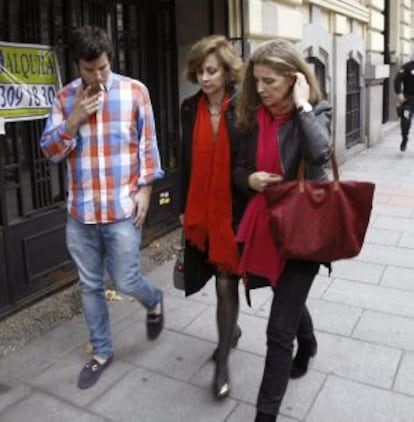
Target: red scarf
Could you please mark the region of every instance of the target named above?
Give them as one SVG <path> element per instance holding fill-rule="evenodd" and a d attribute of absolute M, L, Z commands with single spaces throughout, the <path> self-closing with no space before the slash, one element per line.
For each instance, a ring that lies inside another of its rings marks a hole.
<path fill-rule="evenodd" d="M 208 108 L 207 96 L 202 95 L 199 100 L 193 136 L 191 176 L 185 212 L 184 231 L 186 239 L 199 250 L 204 251 L 208 248 L 208 260 L 220 269 L 236 274 L 239 261 L 239 255 L 234 233 L 232 227 L 232 208 L 230 170 L 230 141 L 223 113 L 220 118 L 217 134 L 215 138 Z M 230 99 L 228 95 L 224 98 L 222 113 L 226 111 Z"/>
<path fill-rule="evenodd" d="M 237 241 L 244 244 L 243 253 L 240 262 L 239 271 L 244 277 L 248 273 L 254 274 L 268 279 L 272 286 L 275 286 L 283 270 L 285 264 L 285 260 L 280 254 L 275 245 L 269 229 L 269 219 L 264 194 L 258 192 L 249 202 L 240 224 L 237 236 Z M 273 119 L 267 110 L 262 107 L 257 111 L 257 119 L 259 130 L 256 158 L 256 165 L 257 171 L 265 171 L 282 175 L 283 173 L 280 160 L 277 134 L 279 129 L 290 117 L 290 113 Z"/>

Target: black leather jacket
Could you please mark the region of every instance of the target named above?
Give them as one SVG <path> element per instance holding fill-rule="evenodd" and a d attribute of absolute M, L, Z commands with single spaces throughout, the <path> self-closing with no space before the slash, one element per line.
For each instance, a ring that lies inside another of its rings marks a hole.
<path fill-rule="evenodd" d="M 332 150 L 331 145 L 331 106 L 325 101 L 321 101 L 308 113 L 295 113 L 293 117 L 278 130 L 278 138 L 283 175 L 285 180 L 292 180 L 296 178 L 300 161 L 304 156 L 306 165 L 305 175 L 306 179 L 319 180 L 327 179 L 323 166 L 330 158 Z M 249 198 L 256 193 L 248 187 L 248 177 L 256 171 L 256 157 L 258 133 L 258 126 L 255 125 L 240 149 L 238 156 L 234 163 L 233 172 L 233 183 L 239 191 Z"/>
<path fill-rule="evenodd" d="M 330 158 L 332 152 L 330 123 L 331 119 L 331 107 L 325 100 L 314 106 L 313 111 L 306 113 L 297 113 L 278 130 L 278 139 L 284 180 L 291 180 L 296 179 L 301 158 L 306 158 L 305 178 L 315 180 L 323 180 L 327 178 L 323 166 Z M 249 188 L 248 183 L 249 176 L 256 171 L 256 158 L 258 134 L 258 126 L 256 125 L 247 135 L 240 149 L 232 171 L 233 183 L 237 190 L 242 193 L 246 202 L 258 192 Z M 318 271 L 319 263 L 308 261 L 299 261 L 291 260 L 285 265 L 297 273 L 308 272 L 313 273 Z M 269 285 L 267 280 L 259 276 L 249 274 L 245 282 L 247 302 L 250 306 L 250 289 Z M 326 264 L 330 270 L 330 264 Z"/>

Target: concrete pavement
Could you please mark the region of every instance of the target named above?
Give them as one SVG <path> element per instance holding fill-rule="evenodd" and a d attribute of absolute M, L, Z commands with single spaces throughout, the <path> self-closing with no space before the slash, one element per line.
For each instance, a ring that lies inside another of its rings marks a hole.
<path fill-rule="evenodd" d="M 61 325 L 38 338 L 16 353 L 0 361 L 0 422 L 94 421 L 141 422 L 252 422 L 255 414 L 254 406 L 264 364 L 265 346 L 265 330 L 271 297 L 269 288 L 252 292 L 253 308 L 248 308 L 241 293 L 240 325 L 243 331 L 238 347 L 231 355 L 232 396 L 221 402 L 214 401 L 211 394 L 213 367 L 210 357 L 215 347 L 215 295 L 213 283 L 209 283 L 202 292 L 185 299 L 182 292 L 173 289 L 171 276 L 173 262 L 168 262 L 150 273 L 151 279 L 165 290 L 166 328 L 159 340 L 150 344 L 145 337 L 145 310 L 127 298 L 109 304 L 117 358 L 93 389 L 79 390 L 76 385 L 78 373 L 88 357 L 84 350 L 88 337 L 83 319 L 79 317 Z M 399 129 L 393 124 L 381 144 L 359 154 L 341 167 L 341 179 L 371 180 L 376 183 L 375 204 L 365 244 L 360 255 L 354 259 L 335 263 L 331 277 L 322 269 L 312 289 L 308 302 L 313 315 L 320 349 L 305 378 L 290 382 L 278 422 L 414 422 L 414 138 L 409 143 L 406 153 L 399 152 Z"/>

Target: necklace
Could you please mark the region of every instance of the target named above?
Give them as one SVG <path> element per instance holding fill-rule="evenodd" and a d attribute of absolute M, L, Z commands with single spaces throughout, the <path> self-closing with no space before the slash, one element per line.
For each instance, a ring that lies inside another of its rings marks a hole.
<path fill-rule="evenodd" d="M 224 106 L 227 105 L 228 101 L 229 103 L 235 95 L 234 93 L 233 95 L 226 100 L 224 102 L 222 98 L 220 109 L 218 110 L 213 110 L 212 111 L 211 106 L 209 103 L 208 109 L 210 116 L 217 116 L 221 115 Z"/>
<path fill-rule="evenodd" d="M 209 111 L 210 116 L 219 116 L 221 114 L 222 110 L 222 108 L 221 108 L 218 110 L 211 110 L 210 108 L 208 109 Z"/>

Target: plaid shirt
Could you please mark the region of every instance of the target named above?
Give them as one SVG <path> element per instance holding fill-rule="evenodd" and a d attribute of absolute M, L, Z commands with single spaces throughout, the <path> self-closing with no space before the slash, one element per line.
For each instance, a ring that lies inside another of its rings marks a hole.
<path fill-rule="evenodd" d="M 135 209 L 133 198 L 140 186 L 149 184 L 163 176 L 157 143 L 154 118 L 148 90 L 145 85 L 138 81 L 111 72 L 106 85 L 106 90 L 101 93 L 101 104 L 97 113 L 91 116 L 87 122 L 81 125 L 75 137 L 69 140 L 66 134 L 66 119 L 73 110 L 77 90 L 82 82 L 79 78 L 63 88 L 56 97 L 39 144 L 47 158 L 56 163 L 67 157 L 68 195 L 68 211 L 72 217 L 84 223 L 106 223 L 131 217 Z"/>

